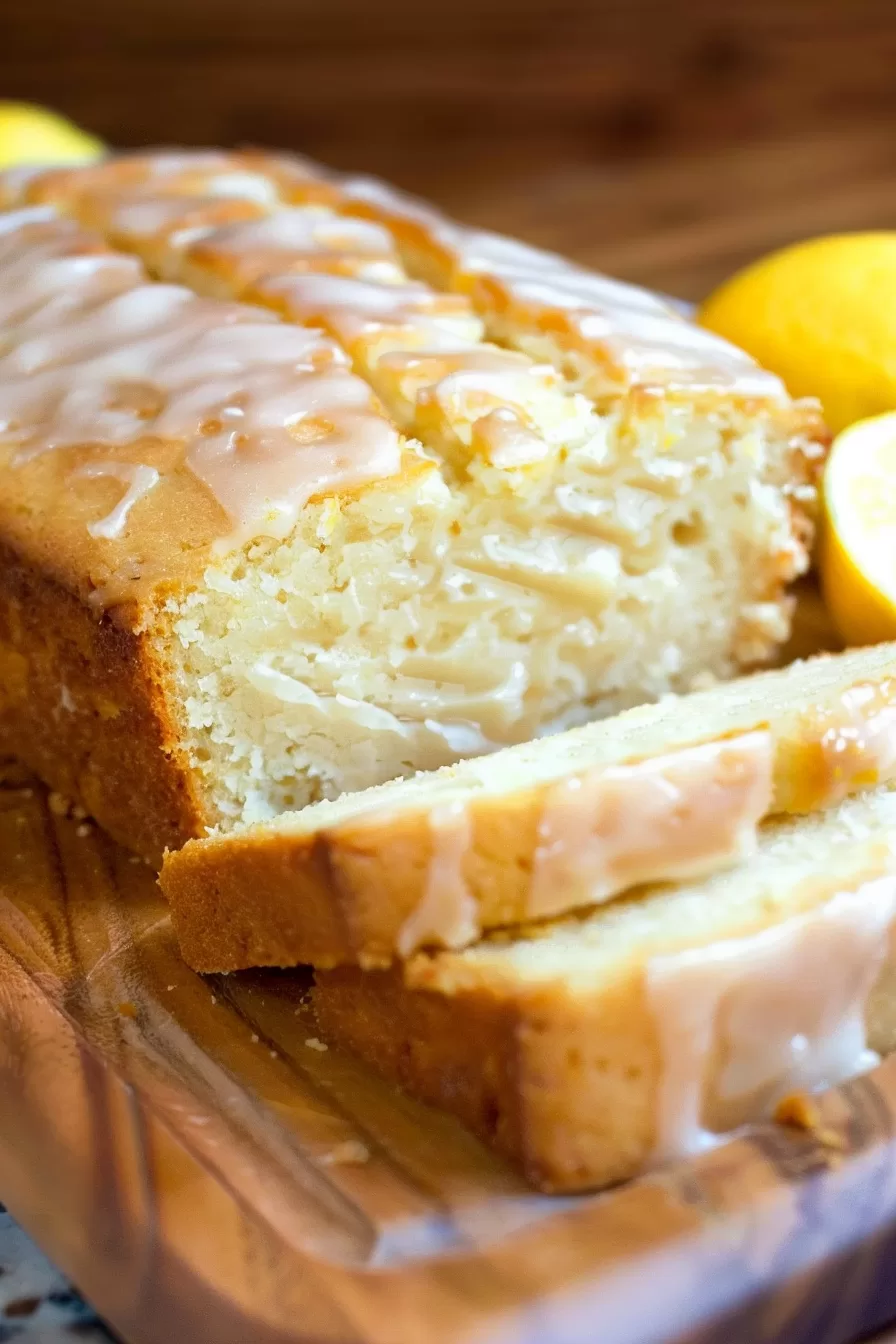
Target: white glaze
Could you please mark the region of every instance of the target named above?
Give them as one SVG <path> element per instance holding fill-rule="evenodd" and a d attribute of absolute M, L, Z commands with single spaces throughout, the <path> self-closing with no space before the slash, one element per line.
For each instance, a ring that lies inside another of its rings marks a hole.
<path fill-rule="evenodd" d="M 323 263 L 340 257 L 347 262 L 354 259 L 363 278 L 372 262 L 392 262 L 390 275 L 399 282 L 402 278 L 391 237 L 386 229 L 372 222 L 345 217 L 323 206 L 311 206 L 278 210 L 259 219 L 216 228 L 201 249 L 227 260 L 236 267 L 260 254 L 269 272 L 275 271 L 278 264 L 290 263 L 302 258 Z M 378 273 L 380 279 L 388 278 Z"/>
<path fill-rule="evenodd" d="M 123 533 L 131 509 L 155 487 L 160 478 L 159 471 L 146 465 L 114 462 L 93 462 L 78 468 L 72 476 L 93 479 L 110 477 L 126 485 L 126 490 L 114 508 L 106 516 L 95 522 L 88 524 L 88 533 L 95 538 L 114 539 Z"/>
<path fill-rule="evenodd" d="M 397 938 L 396 946 L 400 956 L 406 957 L 419 947 L 430 944 L 453 948 L 465 946 L 479 935 L 478 907 L 466 884 L 463 872 L 463 865 L 471 845 L 471 826 L 464 802 L 457 801 L 438 806 L 430 813 L 429 822 L 432 850 L 427 872 L 423 897 L 404 923 Z"/>
<path fill-rule="evenodd" d="M 320 333 L 282 324 L 264 310 L 203 299 L 180 287 L 146 283 L 137 268 L 113 254 L 86 255 L 96 244 L 66 221 L 26 223 L 0 237 L 0 295 L 11 322 L 0 333 L 0 441 L 15 444 L 18 463 L 60 447 L 95 444 L 100 458 L 104 447 L 153 436 L 186 443 L 186 464 L 205 483 L 235 522 L 232 545 L 255 535 L 285 536 L 309 497 L 320 490 L 348 489 L 399 470 L 399 441 L 395 429 L 373 406 L 369 387 L 349 372 L 344 354 Z M 69 320 L 59 323 L 58 303 L 65 302 Z"/>
<path fill-rule="evenodd" d="M 513 321 L 539 329 L 546 319 L 553 328 L 559 319 L 581 348 L 592 351 L 602 365 L 606 352 L 629 379 L 641 382 L 679 383 L 694 387 L 726 387 L 745 395 L 783 399 L 782 383 L 724 340 L 690 322 L 660 297 L 577 266 L 556 255 L 499 235 L 455 225 L 432 207 L 371 178 L 340 176 L 296 157 L 226 155 L 218 152 L 155 153 L 111 162 L 128 180 L 156 185 L 161 192 L 199 190 L 208 197 L 221 196 L 255 201 L 266 208 L 322 189 L 335 192 L 334 208 L 345 213 L 371 213 L 388 227 L 412 225 L 449 264 L 452 284 L 469 289 L 484 312 L 509 305 Z"/>
<path fill-rule="evenodd" d="M 521 353 L 481 343 L 482 326 L 461 297 L 440 294 L 419 283 L 385 284 L 339 275 L 305 274 L 267 277 L 257 286 L 259 295 L 274 300 L 292 320 L 319 324 L 355 353 L 370 379 L 399 416 L 413 425 L 418 413 L 436 405 L 450 422 L 469 425 L 474 446 L 498 465 L 509 466 L 539 460 L 549 451 L 546 441 L 527 424 L 528 412 L 547 391 L 562 393 L 562 380 L 552 367 L 535 365 Z M 571 403 L 566 409 L 571 418 L 580 408 Z M 562 421 L 558 433 L 561 437 L 567 421 Z"/>
<path fill-rule="evenodd" d="M 532 879 L 531 914 L 544 916 L 570 906 L 602 901 L 623 890 L 650 881 L 682 879 L 706 873 L 746 856 L 756 847 L 757 826 L 772 804 L 773 744 L 768 731 L 756 731 L 687 748 L 628 765 L 612 766 L 566 777 L 547 787 L 539 827 Z"/>
<path fill-rule="evenodd" d="M 763 1114 L 788 1092 L 834 1085 L 878 1062 L 867 1046 L 864 1019 L 865 1006 L 887 951 L 887 933 L 896 912 L 896 877 L 885 876 L 838 895 L 819 908 L 752 935 L 653 958 L 646 967 L 646 989 L 656 1029 L 661 1069 L 658 1098 L 655 1155 L 658 1159 L 694 1153 L 718 1141 L 717 1127 L 727 1130 Z"/>
<path fill-rule="evenodd" d="M 499 309 L 510 304 L 513 321 L 549 322 L 552 328 L 560 317 L 582 345 L 599 354 L 605 348 L 634 381 L 680 382 L 692 387 L 727 387 L 744 395 L 784 399 L 785 393 L 781 382 L 728 342 L 691 322 L 656 294 L 576 266 L 559 256 L 506 237 L 457 225 L 427 205 L 370 178 L 343 178 L 340 183 L 349 207 L 360 204 L 388 224 L 413 224 L 440 256 L 450 259 L 451 283 L 470 289 L 482 311 L 492 310 L 496 291 L 501 294 Z"/>
<path fill-rule="evenodd" d="M 432 343 L 442 331 L 448 338 L 479 339 L 483 325 L 472 313 L 467 302 L 460 296 L 438 294 L 422 283 L 410 281 L 400 284 L 382 284 L 357 277 L 317 274 L 267 276 L 258 287 L 258 294 L 281 303 L 287 315 L 297 321 L 321 323 L 343 344 L 349 345 L 384 328 L 398 330 L 412 328 Z"/>
<path fill-rule="evenodd" d="M 824 733 L 821 739 L 828 789 L 825 802 L 839 801 L 859 785 L 866 786 L 893 778 L 896 773 L 896 703 L 881 703 L 881 688 L 873 684 L 854 686 L 841 697 L 842 720 Z"/>

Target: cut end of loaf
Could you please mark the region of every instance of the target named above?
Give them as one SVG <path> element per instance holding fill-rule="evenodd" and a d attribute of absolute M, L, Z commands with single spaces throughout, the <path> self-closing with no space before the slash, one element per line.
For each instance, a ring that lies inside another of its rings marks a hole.
<path fill-rule="evenodd" d="M 757 418 L 695 418 L 691 408 L 661 402 L 648 405 L 637 425 L 618 414 L 602 422 L 599 435 L 547 471 L 505 471 L 477 461 L 450 481 L 433 465 L 405 484 L 310 503 L 298 533 L 285 545 L 250 548 L 245 561 L 208 569 L 201 589 L 168 604 L 186 705 L 185 741 L 194 766 L 207 779 L 221 823 L 261 820 L 317 800 L 472 756 L 687 688 L 708 672 L 724 680 L 745 665 L 769 658 L 787 633 L 790 609 L 784 585 L 806 565 L 805 552 L 793 537 L 789 503 L 782 486 L 755 481 Z M 774 460 L 774 419 L 761 426 L 771 439 L 763 451 Z"/>

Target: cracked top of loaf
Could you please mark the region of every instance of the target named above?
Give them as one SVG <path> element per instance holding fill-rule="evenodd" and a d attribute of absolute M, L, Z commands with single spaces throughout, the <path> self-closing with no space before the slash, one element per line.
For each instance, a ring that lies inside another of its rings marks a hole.
<path fill-rule="evenodd" d="M 758 418 L 790 447 L 795 502 L 824 437 L 815 406 L 791 403 L 779 381 L 741 352 L 690 322 L 663 300 L 507 238 L 462 227 L 375 181 L 337 176 L 297 158 L 256 153 L 158 152 L 112 158 L 81 169 L 12 170 L 0 176 L 0 459 L 4 476 L 3 535 L 99 609 L 194 579 L 210 555 L 287 538 L 309 501 L 372 490 L 449 492 L 485 466 L 491 491 L 525 492 L 576 455 L 602 469 L 610 420 L 621 443 L 675 401 L 684 416 Z M 667 451 L 646 467 L 659 478 L 679 473 L 673 433 Z"/>

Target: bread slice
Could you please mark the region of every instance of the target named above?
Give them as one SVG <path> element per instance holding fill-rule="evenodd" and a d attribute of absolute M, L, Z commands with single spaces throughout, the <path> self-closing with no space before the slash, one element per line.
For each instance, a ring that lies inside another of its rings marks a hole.
<path fill-rule="evenodd" d="M 545 1189 L 570 1191 L 603 1186 L 629 1177 L 656 1161 L 697 1151 L 744 1123 L 767 1114 L 787 1094 L 837 1083 L 875 1062 L 875 1054 L 896 1047 L 896 967 L 890 933 L 896 908 L 896 795 L 883 789 L 856 796 L 821 814 L 766 823 L 756 856 L 733 871 L 676 887 L 659 887 L 518 936 L 496 935 L 465 951 L 421 954 L 387 972 L 342 968 L 317 972 L 314 1002 L 323 1039 L 353 1051 L 415 1095 L 453 1113 L 521 1166 L 529 1180 Z"/>
<path fill-rule="evenodd" d="M 434 772 L 322 803 L 262 824 L 198 840 L 166 858 L 161 877 L 185 957 L 197 970 L 227 971 L 260 964 L 383 965 L 424 945 L 464 946 L 489 929 L 544 918 L 600 902 L 640 883 L 699 875 L 732 864 L 755 848 L 757 825 L 765 815 L 814 811 L 857 790 L 896 777 L 896 644 L 819 658 L 624 713 L 619 716 Z"/>
<path fill-rule="evenodd" d="M 353 192 L 298 160 L 251 154 L 162 153 L 0 178 L 0 201 L 26 210 L 0 217 L 4 251 L 0 296 L 0 736 L 52 784 L 89 810 L 121 840 L 152 859 L 211 827 L 247 822 L 584 722 L 771 656 L 789 629 L 789 581 L 806 567 L 817 470 L 827 441 L 815 405 L 792 403 L 776 379 L 646 294 L 636 303 L 651 319 L 632 328 L 633 290 L 599 282 L 606 340 L 654 354 L 596 399 L 566 367 L 505 338 L 470 294 L 439 289 L 409 271 L 392 225 L 361 217 Z M 587 308 L 594 285 L 582 274 L 579 299 Z"/>

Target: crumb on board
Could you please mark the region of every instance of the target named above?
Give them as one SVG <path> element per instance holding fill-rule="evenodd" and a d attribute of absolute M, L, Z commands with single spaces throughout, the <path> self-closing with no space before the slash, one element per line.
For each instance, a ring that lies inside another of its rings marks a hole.
<path fill-rule="evenodd" d="M 87 818 L 88 814 L 85 808 L 78 804 L 74 804 L 70 810 L 71 817 L 77 821 L 83 821 Z"/>
<path fill-rule="evenodd" d="M 357 1140 L 348 1140 L 339 1144 L 319 1159 L 322 1165 L 359 1165 L 368 1162 L 371 1156 L 370 1152 L 364 1144 Z"/>
<path fill-rule="evenodd" d="M 252 1043 L 258 1043 L 260 1038 L 257 1033 L 252 1033 L 251 1038 Z"/>
<path fill-rule="evenodd" d="M 817 1103 L 812 1097 L 804 1092 L 795 1092 L 784 1097 L 776 1106 L 773 1117 L 776 1123 L 811 1134 L 823 1146 L 835 1151 L 843 1150 L 846 1146 L 843 1137 L 829 1127 L 824 1125 Z"/>
<path fill-rule="evenodd" d="M 86 823 L 81 823 L 76 830 L 76 835 L 80 838 L 86 838 L 92 834 L 92 827 Z"/>
<path fill-rule="evenodd" d="M 47 801 L 50 812 L 56 816 L 68 816 L 71 805 L 69 801 L 60 793 L 55 791 L 51 791 L 48 796 Z"/>
<path fill-rule="evenodd" d="M 128 861 L 129 863 L 133 865 L 141 864 L 143 861 L 141 857 L 137 855 L 130 855 Z"/>
<path fill-rule="evenodd" d="M 328 1046 L 317 1038 L 307 1038 L 304 1043 L 307 1048 L 320 1052 L 325 1052 L 328 1050 Z"/>

